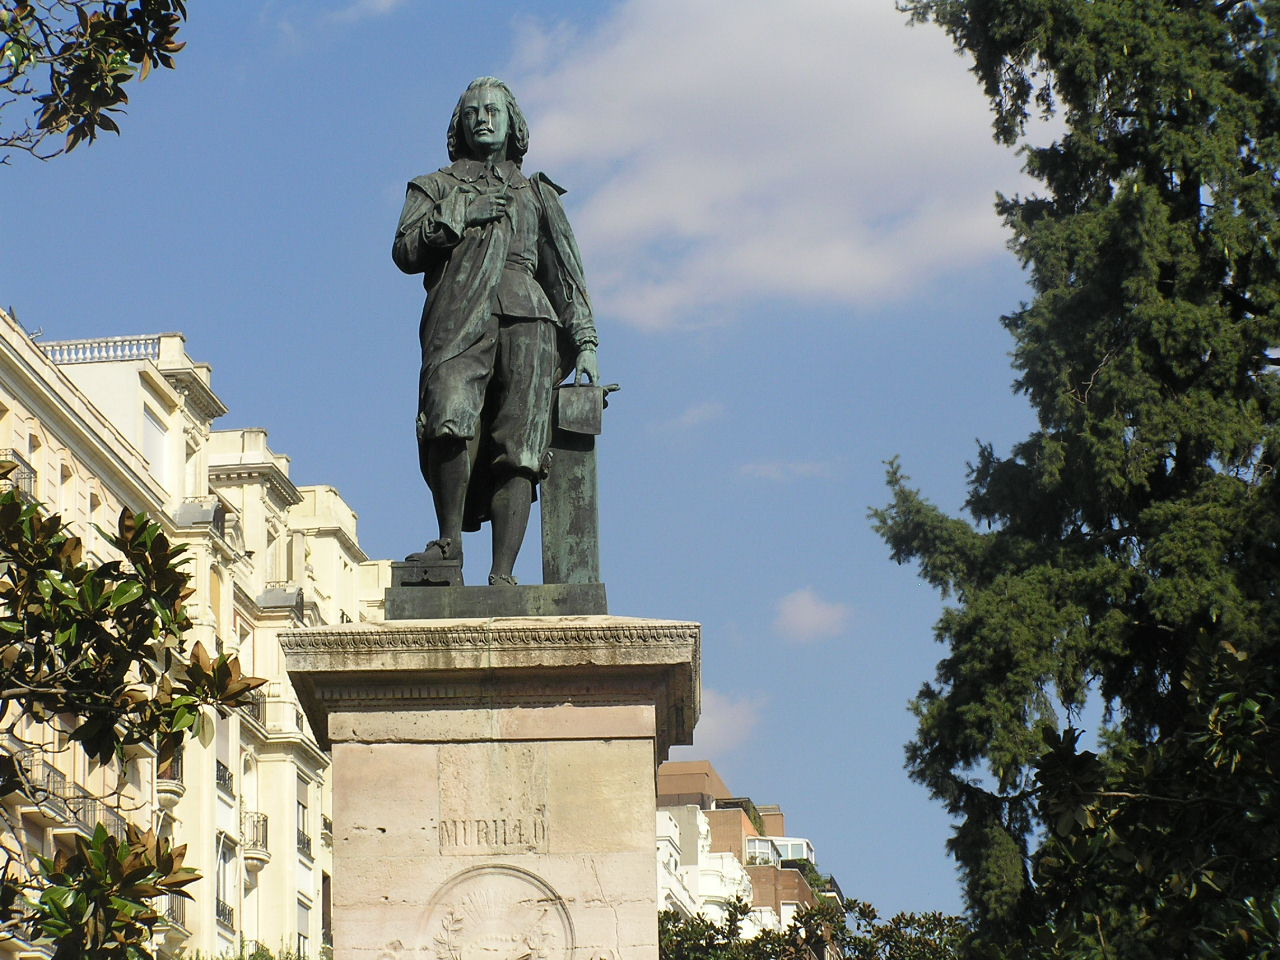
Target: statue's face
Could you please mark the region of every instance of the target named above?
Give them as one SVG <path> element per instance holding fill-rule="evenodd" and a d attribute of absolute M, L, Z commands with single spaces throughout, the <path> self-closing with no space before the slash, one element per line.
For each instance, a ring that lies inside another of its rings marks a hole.
<path fill-rule="evenodd" d="M 462 130 L 472 156 L 482 158 L 504 155 L 509 131 L 509 118 L 506 99 L 501 90 L 493 87 L 480 87 L 469 91 L 464 95 L 461 116 Z"/>

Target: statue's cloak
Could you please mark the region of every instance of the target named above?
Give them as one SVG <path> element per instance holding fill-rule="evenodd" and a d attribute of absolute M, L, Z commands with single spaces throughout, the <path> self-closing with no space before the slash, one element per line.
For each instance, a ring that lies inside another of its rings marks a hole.
<path fill-rule="evenodd" d="M 479 191 L 476 183 L 485 173 L 479 161 L 462 159 L 434 173 L 410 180 L 393 248 L 393 261 L 406 273 L 423 273 L 426 296 L 419 329 L 422 359 L 419 382 L 419 411 L 423 409 L 423 399 L 436 385 L 436 374 L 443 363 L 461 353 L 481 339 L 493 310 L 512 238 L 511 222 L 506 218 L 481 226 L 466 227 L 466 207 Z M 564 191 L 540 172 L 526 179 L 512 162 L 506 160 L 497 167 L 509 190 L 530 190 L 539 216 L 537 280 L 555 311 L 558 349 L 557 383 L 573 370 L 579 344 L 596 341 L 596 334 L 579 251 L 559 197 Z M 482 457 L 476 461 L 468 494 L 464 529 L 474 530 L 486 516 L 493 480 Z M 426 476 L 426 443 L 420 444 L 421 467 Z M 550 412 L 540 412 L 549 441 Z"/>

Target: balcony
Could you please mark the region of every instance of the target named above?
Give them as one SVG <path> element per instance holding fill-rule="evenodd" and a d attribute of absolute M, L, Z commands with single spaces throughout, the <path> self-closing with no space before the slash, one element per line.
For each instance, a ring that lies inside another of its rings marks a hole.
<path fill-rule="evenodd" d="M 265 695 L 257 690 L 248 693 L 249 701 L 240 707 L 243 715 L 250 718 L 260 725 L 265 725 Z"/>
<path fill-rule="evenodd" d="M 65 823 L 71 816 L 62 799 L 70 793 L 66 776 L 48 763 L 34 756 L 31 751 L 16 754 L 15 758 L 25 775 L 29 787 L 28 798 L 32 805 L 26 813 L 39 819 L 45 825 L 56 825 Z"/>
<path fill-rule="evenodd" d="M 127 821 L 119 812 L 104 803 L 47 762 L 33 756 L 29 752 L 16 757 L 27 777 L 34 808 L 29 812 L 38 816 L 58 835 L 77 833 L 89 838 L 100 822 L 116 840 L 124 841 L 127 837 Z"/>
<path fill-rule="evenodd" d="M 215 760 L 215 781 L 218 788 L 231 796 L 235 796 L 234 785 L 234 778 L 231 770 L 225 763 L 220 760 Z"/>
<path fill-rule="evenodd" d="M 118 336 L 99 338 L 48 342 L 40 345 L 48 357 L 56 364 L 66 364 L 150 359 L 155 361 L 160 356 L 160 336 Z"/>
<path fill-rule="evenodd" d="M 332 846 L 333 838 L 333 824 L 332 819 L 328 816 L 322 816 L 321 821 L 322 826 L 321 835 L 322 842 L 327 846 Z"/>
<path fill-rule="evenodd" d="M 0 490 L 16 490 L 20 496 L 29 501 L 34 501 L 36 497 L 36 471 L 32 466 L 15 448 L 0 449 L 0 461 L 7 461 L 17 464 L 16 468 L 7 477 L 0 480 Z"/>
<path fill-rule="evenodd" d="M 780 867 L 782 858 L 775 843 L 769 837 L 747 837 L 746 842 L 746 866 L 767 866 Z"/>
<path fill-rule="evenodd" d="M 105 805 L 101 800 L 74 786 L 74 795 L 62 798 L 82 830 L 91 835 L 98 824 L 102 824 L 108 832 L 120 842 L 127 839 L 126 820 L 117 811 Z"/>
<path fill-rule="evenodd" d="M 215 899 L 215 917 L 218 923 L 229 928 L 234 929 L 234 909 L 231 905 L 219 898 Z"/>
<path fill-rule="evenodd" d="M 298 829 L 297 834 L 297 847 L 298 853 L 312 859 L 312 837 L 302 829 Z"/>
<path fill-rule="evenodd" d="M 245 811 L 242 815 L 241 845 L 246 871 L 252 874 L 259 872 L 270 860 L 268 845 L 268 817 L 264 813 Z"/>
<path fill-rule="evenodd" d="M 173 893 L 166 893 L 165 898 L 165 904 L 163 912 L 165 919 L 178 926 L 187 929 L 186 908 L 187 901 L 185 897 L 179 896 Z"/>
<path fill-rule="evenodd" d="M 156 779 L 156 790 L 158 802 L 162 809 L 169 810 L 173 808 L 185 793 L 185 786 L 183 778 L 182 754 L 179 750 L 168 762 L 157 770 Z"/>

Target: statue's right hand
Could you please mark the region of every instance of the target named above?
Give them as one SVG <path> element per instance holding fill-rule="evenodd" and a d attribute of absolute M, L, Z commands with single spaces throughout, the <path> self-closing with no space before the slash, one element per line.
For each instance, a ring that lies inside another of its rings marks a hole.
<path fill-rule="evenodd" d="M 490 223 L 501 219 L 506 213 L 508 198 L 506 194 L 482 194 L 472 201 L 467 209 L 467 226 L 475 226 Z"/>

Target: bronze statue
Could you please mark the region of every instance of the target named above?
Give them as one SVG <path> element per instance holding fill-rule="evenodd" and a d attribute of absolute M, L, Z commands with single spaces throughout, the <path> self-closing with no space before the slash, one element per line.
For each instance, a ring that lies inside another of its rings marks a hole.
<path fill-rule="evenodd" d="M 555 387 L 576 369 L 578 379 L 598 383 L 597 336 L 578 249 L 559 198 L 563 191 L 541 172 L 526 178 L 520 169 L 529 141 L 526 121 L 505 83 L 486 76 L 471 82 L 456 106 L 448 130 L 449 166 L 410 181 L 393 248 L 393 261 L 405 273 L 423 273 L 427 295 L 419 330 L 422 354 L 417 425 L 420 468 L 433 496 L 439 535 L 407 560 L 462 569 L 462 530 L 477 530 L 484 519 L 492 522 L 493 556 L 489 584 L 513 585 L 512 568 L 524 537 L 537 485 L 548 468 L 549 419 Z"/>

